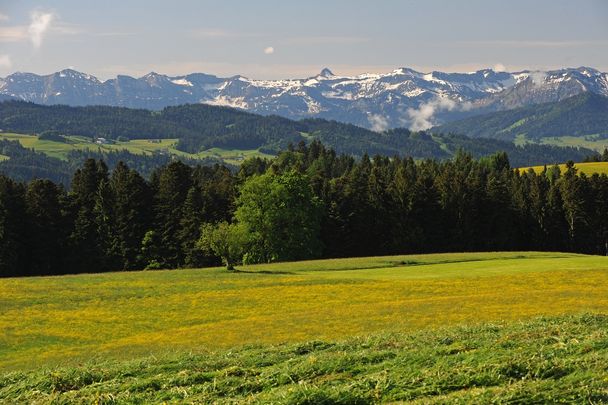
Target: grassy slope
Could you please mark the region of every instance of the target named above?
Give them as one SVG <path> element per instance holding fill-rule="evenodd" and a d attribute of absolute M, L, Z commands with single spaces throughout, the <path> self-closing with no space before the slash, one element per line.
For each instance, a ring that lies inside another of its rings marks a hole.
<path fill-rule="evenodd" d="M 154 152 L 163 151 L 167 152 L 173 155 L 195 158 L 217 157 L 230 164 L 239 164 L 243 159 L 253 156 L 272 157 L 256 150 L 226 150 L 217 148 L 213 148 L 196 154 L 190 154 L 174 149 L 178 139 L 168 139 L 156 140 L 152 142 L 148 139 L 143 139 L 131 140 L 127 142 L 117 142 L 114 144 L 107 144 L 101 145 L 93 143 L 89 138 L 74 136 L 66 136 L 68 142 L 64 143 L 60 142 L 44 140 L 39 140 L 37 136 L 11 133 L 0 133 L 0 139 L 17 140 L 26 148 L 32 148 L 53 157 L 65 160 L 69 152 L 73 150 L 84 150 L 88 149 L 92 150 L 105 152 L 121 150 L 127 150 L 132 153 L 137 154 L 150 154 Z"/>
<path fill-rule="evenodd" d="M 497 323 L 471 327 L 454 327 L 408 334 L 393 333 L 354 338 L 339 342 L 312 341 L 298 344 L 260 347 L 250 346 L 238 350 L 215 353 L 174 355 L 133 361 L 90 363 L 76 367 L 0 375 L 0 402 L 53 403 L 271 403 L 280 404 L 359 403 L 405 401 L 422 403 L 608 403 L 608 317 L 599 315 L 582 315 L 573 317 L 545 318 L 510 324 Z"/>
<path fill-rule="evenodd" d="M 476 138 L 485 137 L 507 140 L 515 140 L 522 136 L 532 140 L 537 140 L 543 138 L 568 136 L 569 137 L 603 136 L 608 135 L 608 98 L 587 92 L 556 102 L 539 104 L 503 111 L 474 116 L 459 121 L 451 122 L 436 128 L 439 132 L 464 134 Z"/>
<path fill-rule="evenodd" d="M 140 272 L 12 279 L 3 279 L 0 283 L 0 369 L 27 369 L 52 365 L 67 365 L 92 359 L 129 359 L 152 354 L 159 355 L 176 350 L 195 351 L 217 350 L 248 344 L 272 344 L 320 339 L 331 340 L 372 333 L 415 330 L 499 320 L 512 321 L 538 316 L 588 312 L 608 313 L 608 295 L 602 286 L 608 285 L 608 258 L 602 257 L 552 253 L 519 253 L 515 252 L 427 255 L 327 260 L 252 266 L 232 274 L 219 269 Z"/>
<path fill-rule="evenodd" d="M 579 172 L 584 173 L 589 176 L 593 175 L 594 173 L 601 174 L 608 174 L 608 162 L 590 162 L 586 163 L 576 163 L 574 168 L 577 168 Z M 531 167 L 536 173 L 540 173 L 544 170 L 544 166 L 535 166 Z M 565 164 L 558 165 L 563 173 L 566 169 Z M 526 171 L 530 168 L 520 168 L 520 171 Z"/>

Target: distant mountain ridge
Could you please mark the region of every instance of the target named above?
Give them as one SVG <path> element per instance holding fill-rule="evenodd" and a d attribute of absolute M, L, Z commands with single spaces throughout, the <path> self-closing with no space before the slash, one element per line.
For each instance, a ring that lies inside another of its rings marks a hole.
<path fill-rule="evenodd" d="M 510 73 L 485 69 L 470 73 L 420 72 L 407 68 L 401 68 L 385 74 L 364 74 L 356 76 L 336 76 L 327 67 L 315 76 L 303 79 L 269 80 L 256 80 L 238 76 L 225 78 L 199 73 L 177 76 L 169 76 L 152 72 L 139 78 L 121 75 L 106 81 L 100 81 L 96 77 L 69 69 L 43 76 L 30 73 L 14 73 L 0 80 L 0 100 L 11 98 L 49 105 L 64 104 L 73 106 L 102 105 L 159 110 L 168 106 L 197 103 L 228 106 L 266 115 L 274 114 L 292 119 L 311 118 L 325 118 L 358 125 L 380 131 L 397 127 L 407 127 L 417 130 L 483 113 L 506 110 L 541 103 L 560 101 L 572 96 L 587 92 L 608 96 L 608 74 L 587 67 L 554 70 L 545 72 L 525 71 Z"/>

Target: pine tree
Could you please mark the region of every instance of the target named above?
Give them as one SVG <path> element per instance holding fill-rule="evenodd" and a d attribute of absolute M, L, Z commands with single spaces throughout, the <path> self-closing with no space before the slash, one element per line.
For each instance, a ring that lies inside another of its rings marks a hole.
<path fill-rule="evenodd" d="M 24 226 L 27 222 L 24 210 L 24 190 L 23 186 L 0 174 L 0 277 L 23 275 L 28 275 L 32 274 L 27 267 L 27 263 L 25 259 L 27 248 L 26 234 L 24 231 Z"/>
<path fill-rule="evenodd" d="M 28 249 L 27 262 L 28 273 L 34 275 L 41 275 L 60 274 L 65 272 L 63 259 L 67 253 L 65 243 L 68 230 L 64 223 L 61 203 L 62 191 L 56 184 L 48 180 L 37 179 L 28 184 L 25 196 L 25 205 L 27 216 L 27 239 Z"/>

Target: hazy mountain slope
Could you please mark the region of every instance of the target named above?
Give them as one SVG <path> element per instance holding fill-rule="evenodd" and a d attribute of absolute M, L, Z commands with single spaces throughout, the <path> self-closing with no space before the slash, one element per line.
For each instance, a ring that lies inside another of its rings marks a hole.
<path fill-rule="evenodd" d="M 514 140 L 516 136 L 522 135 L 531 140 L 537 140 L 544 137 L 599 135 L 601 137 L 608 137 L 608 97 L 586 92 L 558 102 L 541 104 L 471 117 L 466 119 L 449 123 L 435 128 L 436 132 L 461 134 L 476 138 L 493 138 L 505 140 Z"/>

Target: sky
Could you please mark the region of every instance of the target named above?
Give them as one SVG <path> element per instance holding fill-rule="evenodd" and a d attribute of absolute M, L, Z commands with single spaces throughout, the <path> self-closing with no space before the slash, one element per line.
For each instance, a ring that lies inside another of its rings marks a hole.
<path fill-rule="evenodd" d="M 66 68 L 71 68 L 94 75 L 104 80 L 123 74 L 139 77 L 151 71 L 171 75 L 201 72 L 225 77 L 239 74 L 256 79 L 302 78 L 312 76 L 328 66 L 336 75 L 389 72 L 400 67 L 409 67 L 425 72 L 436 70 L 454 72 L 474 71 L 483 68 L 512 71 L 587 66 L 608 72 L 608 0 L 461 0 L 313 0 L 199 1 L 115 0 L 93 1 L 56 0 L 52 1 L 0 0 L 0 77 L 17 71 L 47 74 Z"/>

